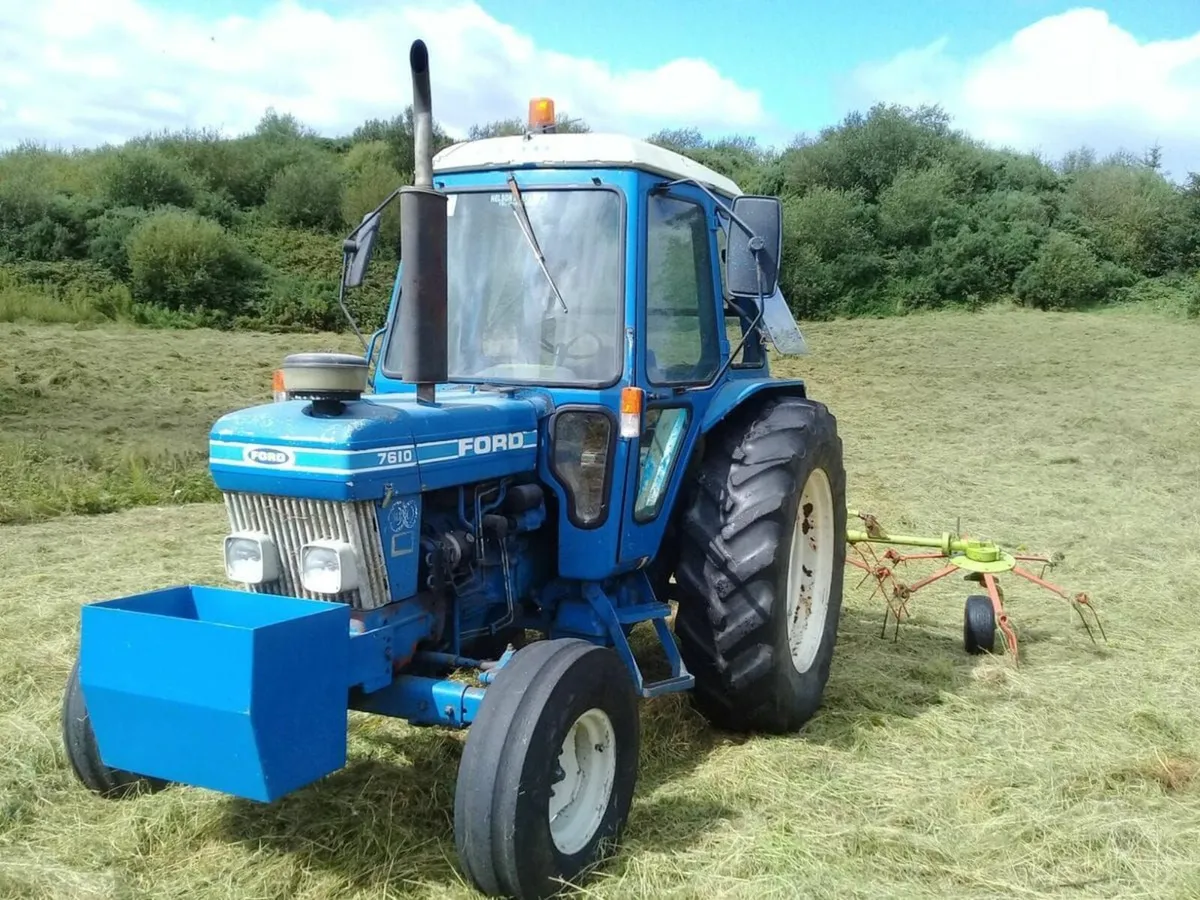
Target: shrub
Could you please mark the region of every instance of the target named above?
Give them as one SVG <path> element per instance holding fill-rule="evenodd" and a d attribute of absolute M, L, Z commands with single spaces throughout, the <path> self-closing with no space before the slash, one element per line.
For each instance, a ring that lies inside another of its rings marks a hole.
<path fill-rule="evenodd" d="M 216 321 L 247 312 L 258 291 L 262 272 L 260 267 L 220 225 L 189 211 L 166 209 L 151 215 L 133 229 L 128 240 L 131 291 L 134 301 L 165 309 L 199 314 L 204 321 Z"/>
<path fill-rule="evenodd" d="M 270 269 L 284 273 L 336 282 L 341 273 L 342 249 L 341 241 L 330 235 L 278 226 L 269 222 L 255 222 L 245 227 L 243 241 L 248 252 Z"/>
<path fill-rule="evenodd" d="M 122 207 L 130 206 L 150 209 L 163 205 L 187 207 L 193 203 L 195 190 L 192 177 L 182 162 L 167 156 L 156 148 L 134 145 L 118 150 L 106 162 L 102 178 L 104 193 L 112 205 Z"/>
<path fill-rule="evenodd" d="M 50 193 L 41 183 L 20 181 L 0 181 L 0 261 L 28 260 L 49 261 L 64 259 L 78 259 L 86 256 L 87 220 L 100 212 L 94 201 Z"/>
<path fill-rule="evenodd" d="M 899 246 L 920 246 L 928 243 L 936 232 L 956 229 L 959 222 L 966 218 L 966 211 L 957 198 L 957 179 L 953 170 L 943 164 L 924 169 L 900 171 L 890 185 L 881 192 L 878 205 L 879 237 L 882 242 Z"/>
<path fill-rule="evenodd" d="M 1090 246 L 1078 237 L 1054 230 L 1048 237 L 1034 260 L 1018 277 L 1015 287 L 1016 296 L 1024 304 L 1046 310 L 1056 310 L 1084 308 L 1112 298 L 1115 291 L 1131 286 L 1138 278 L 1129 270 L 1099 259 Z"/>
<path fill-rule="evenodd" d="M 310 228 L 329 231 L 342 226 L 342 181 L 336 166 L 330 159 L 313 156 L 286 166 L 276 175 L 267 194 L 266 207 L 272 218 L 278 223 L 295 227 Z"/>
<path fill-rule="evenodd" d="M 1194 240 L 1194 230 L 1187 221 L 1185 204 L 1182 196 L 1156 172 L 1146 167 L 1126 164 L 1112 164 L 1087 168 L 1075 174 L 1067 186 L 1063 209 L 1078 225 L 1078 233 L 1090 239 L 1102 257 L 1147 275 L 1160 275 L 1174 270 L 1183 263 Z"/>
<path fill-rule="evenodd" d="M 1144 279 L 1119 292 L 1120 300 L 1125 303 L 1142 307 L 1161 313 L 1172 315 L 1180 315 L 1188 319 L 1200 317 L 1200 273 L 1195 273 L 1189 276 L 1178 274 L 1155 278 Z"/>
<path fill-rule="evenodd" d="M 272 177 L 284 163 L 274 163 L 279 148 L 256 136 L 227 139 L 212 131 L 189 131 L 163 137 L 158 143 L 165 153 L 182 164 L 193 174 L 200 186 L 193 207 L 202 214 L 229 225 L 229 211 L 262 205 Z"/>
<path fill-rule="evenodd" d="M 130 270 L 127 246 L 128 239 L 133 230 L 147 217 L 148 213 L 139 207 L 118 207 L 108 209 L 100 216 L 89 222 L 88 258 L 104 267 L 122 280 L 129 280 Z"/>
<path fill-rule="evenodd" d="M 337 281 L 292 275 L 277 275 L 270 280 L 256 327 L 272 330 L 311 330 L 330 331 L 342 328 L 346 320 L 337 305 Z"/>
<path fill-rule="evenodd" d="M 873 232 L 874 225 L 872 209 L 859 190 L 845 191 L 817 186 L 801 198 L 787 198 L 784 203 L 784 234 L 781 276 L 781 289 L 798 315 L 805 318 L 820 318 L 843 311 L 857 291 L 876 279 L 883 271 L 883 264 Z"/>
<path fill-rule="evenodd" d="M 235 224 L 239 220 L 240 211 L 236 203 L 228 192 L 224 189 L 216 190 L 202 190 L 197 193 L 192 207 L 198 214 L 215 221 L 227 228 Z"/>

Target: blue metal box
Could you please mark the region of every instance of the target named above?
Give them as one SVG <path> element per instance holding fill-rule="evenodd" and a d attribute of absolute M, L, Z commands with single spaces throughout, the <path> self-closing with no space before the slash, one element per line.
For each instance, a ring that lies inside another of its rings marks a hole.
<path fill-rule="evenodd" d="M 267 802 L 316 780 L 345 765 L 349 676 L 349 608 L 344 604 L 245 592 L 231 589 L 183 585 L 84 606 L 81 621 L 80 682 L 103 762 L 114 768 Z"/>

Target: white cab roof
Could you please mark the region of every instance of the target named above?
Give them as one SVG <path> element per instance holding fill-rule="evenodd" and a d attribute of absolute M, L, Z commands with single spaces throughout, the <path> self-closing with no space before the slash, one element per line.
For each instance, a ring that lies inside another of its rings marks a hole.
<path fill-rule="evenodd" d="M 642 140 L 619 135 L 587 133 L 569 133 L 498 137 L 458 143 L 444 149 L 435 155 L 432 167 L 436 173 L 534 165 L 548 167 L 634 167 L 675 179 L 692 179 L 727 197 L 734 197 L 743 193 L 732 180 L 685 156 Z"/>

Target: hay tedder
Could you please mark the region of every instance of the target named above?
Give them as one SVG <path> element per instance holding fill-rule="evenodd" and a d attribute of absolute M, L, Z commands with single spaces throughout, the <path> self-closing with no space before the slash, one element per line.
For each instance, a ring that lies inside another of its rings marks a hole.
<path fill-rule="evenodd" d="M 849 516 L 863 521 L 863 529 L 847 529 L 846 538 L 851 550 L 846 562 L 866 572 L 862 582 L 875 579 L 872 595 L 879 593 L 886 601 L 883 634 L 893 618 L 897 635 L 900 621 L 908 612 L 908 601 L 917 591 L 956 573 L 963 573 L 965 579 L 982 585 L 984 592 L 967 596 L 964 612 L 963 637 L 965 651 L 972 654 L 993 653 L 997 628 L 1003 634 L 1008 652 L 1015 662 L 1018 657 L 1017 637 L 1006 610 L 999 575 L 1008 572 L 1053 593 L 1070 603 L 1079 616 L 1090 637 L 1095 640 L 1085 610 L 1089 613 L 1101 636 L 1106 639 L 1102 624 L 1087 594 L 1082 592 L 1073 594 L 1044 579 L 1045 568 L 1057 562 L 1053 557 L 1007 552 L 994 542 L 968 539 L 946 531 L 940 536 L 922 536 L 887 532 L 873 515 L 850 510 Z M 911 562 L 941 560 L 943 566 L 920 580 L 909 584 L 897 578 L 896 571 Z M 1042 565 L 1042 574 L 1035 575 L 1019 563 L 1033 563 Z M 901 553 L 896 546 L 927 548 L 924 552 Z M 874 545 L 889 545 L 882 555 L 875 552 Z"/>
<path fill-rule="evenodd" d="M 401 256 L 386 323 L 357 354 L 297 354 L 284 359 L 275 401 L 226 414 L 210 430 L 210 471 L 228 510 L 225 573 L 238 588 L 183 584 L 83 606 L 79 654 L 65 690 L 63 724 L 67 757 L 82 783 L 108 797 L 179 782 L 269 803 L 346 765 L 349 709 L 396 717 L 417 725 L 468 727 L 454 802 L 454 833 L 462 869 L 484 894 L 540 898 L 579 878 L 618 843 L 634 792 L 639 760 L 639 699 L 686 690 L 711 722 L 726 729 L 794 732 L 817 711 L 830 670 L 842 596 L 847 508 L 841 443 L 834 418 L 801 381 L 770 376 L 765 345 L 795 353 L 804 343 L 777 286 L 783 220 L 778 198 L 744 195 L 730 179 L 668 150 L 619 136 L 554 133 L 554 103 L 534 101 L 527 134 L 455 144 L 433 157 L 428 53 L 420 40 L 411 47 L 416 144 L 414 185 L 396 190 L 346 240 L 342 289 L 361 285 L 387 203 L 400 198 Z M 645 679 L 628 641 L 639 622 L 653 627 L 670 670 L 661 680 Z"/>

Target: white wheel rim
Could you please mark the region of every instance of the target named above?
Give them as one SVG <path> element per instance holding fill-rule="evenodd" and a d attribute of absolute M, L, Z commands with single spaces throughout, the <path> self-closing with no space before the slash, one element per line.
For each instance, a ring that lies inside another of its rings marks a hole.
<path fill-rule="evenodd" d="M 557 761 L 558 771 L 550 774 L 559 780 L 552 784 L 548 812 L 552 839 L 560 852 L 569 855 L 579 852 L 593 837 L 605 816 L 615 780 L 616 762 L 615 730 L 608 716 L 597 707 L 585 712 L 574 722 L 563 743 Z"/>
<path fill-rule="evenodd" d="M 823 470 L 816 468 L 809 475 L 800 494 L 790 552 L 787 589 L 788 636 L 793 666 L 800 673 L 806 672 L 812 665 L 823 639 L 828 610 L 835 542 L 832 492 L 828 477 Z"/>

